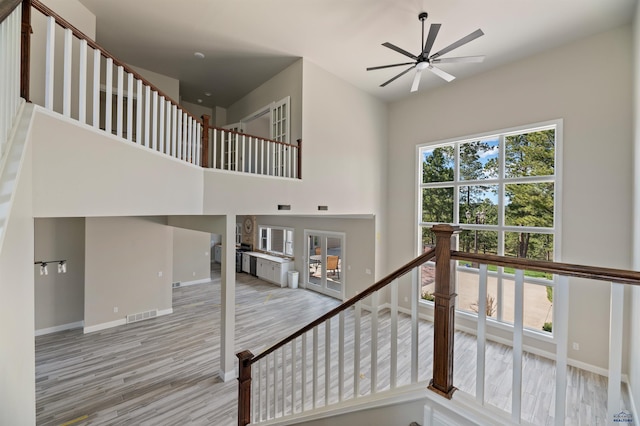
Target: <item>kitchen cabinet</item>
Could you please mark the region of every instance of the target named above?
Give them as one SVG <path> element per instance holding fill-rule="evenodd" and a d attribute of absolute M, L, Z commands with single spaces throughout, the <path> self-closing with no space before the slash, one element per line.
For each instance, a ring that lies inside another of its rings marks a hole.
<path fill-rule="evenodd" d="M 282 287 L 287 287 L 287 274 L 289 270 L 293 269 L 294 262 L 288 259 L 278 257 L 255 252 L 248 252 L 244 254 L 248 259 L 247 263 L 250 263 L 249 255 L 256 257 L 256 273 L 259 278 L 273 283 Z M 243 256 L 243 272 L 245 269 L 245 260 Z"/>
<path fill-rule="evenodd" d="M 248 273 L 252 272 L 250 271 L 251 255 L 246 252 L 242 254 L 242 272 Z"/>
<path fill-rule="evenodd" d="M 214 261 L 217 263 L 221 263 L 222 255 L 222 246 L 218 244 L 214 246 Z"/>

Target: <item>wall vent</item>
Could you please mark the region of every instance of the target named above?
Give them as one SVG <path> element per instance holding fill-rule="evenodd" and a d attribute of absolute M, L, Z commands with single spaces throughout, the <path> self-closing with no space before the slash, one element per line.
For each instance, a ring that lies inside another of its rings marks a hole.
<path fill-rule="evenodd" d="M 174 282 L 176 283 L 172 283 L 172 288 L 176 288 L 181 286 L 181 282 Z"/>
<path fill-rule="evenodd" d="M 324 205 L 319 205 L 318 208 L 319 211 L 328 211 L 328 206 Z"/>
<path fill-rule="evenodd" d="M 127 324 L 157 317 L 157 309 L 154 309 L 149 311 L 127 315 L 126 320 Z"/>
<path fill-rule="evenodd" d="M 279 204 L 278 206 L 278 210 L 291 210 L 291 205 L 289 205 Z"/>

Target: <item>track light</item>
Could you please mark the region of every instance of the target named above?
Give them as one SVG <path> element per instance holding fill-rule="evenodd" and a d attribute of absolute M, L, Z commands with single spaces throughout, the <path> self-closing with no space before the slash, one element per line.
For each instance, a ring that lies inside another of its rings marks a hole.
<path fill-rule="evenodd" d="M 40 266 L 40 275 L 48 275 L 48 264 L 51 263 L 57 263 L 57 269 L 58 273 L 66 273 L 67 271 L 67 260 L 52 260 L 48 261 L 36 261 L 33 263 Z"/>

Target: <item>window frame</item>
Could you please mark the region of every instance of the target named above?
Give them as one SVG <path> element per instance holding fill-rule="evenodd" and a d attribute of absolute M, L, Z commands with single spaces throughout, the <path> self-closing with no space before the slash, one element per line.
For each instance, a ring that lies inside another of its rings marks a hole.
<path fill-rule="evenodd" d="M 266 225 L 258 225 L 258 237 L 259 249 L 265 252 L 285 256 L 293 256 L 294 250 L 294 239 L 295 235 L 294 228 L 280 226 Z M 283 230 L 283 239 L 282 243 L 283 251 L 272 250 L 272 230 Z"/>
<path fill-rule="evenodd" d="M 424 143 L 416 145 L 415 194 L 416 205 L 415 212 L 415 244 L 417 256 L 423 252 L 423 229 L 428 229 L 434 224 L 443 222 L 431 222 L 423 221 L 423 189 L 428 188 L 453 188 L 453 225 L 459 226 L 464 230 L 497 232 L 497 255 L 504 255 L 506 232 L 527 232 L 553 235 L 553 261 L 560 262 L 561 254 L 562 216 L 561 212 L 562 200 L 562 157 L 563 119 L 557 119 L 548 121 L 535 123 L 443 140 Z M 505 166 L 505 140 L 507 136 L 534 132 L 555 129 L 554 175 L 517 177 L 506 177 Z M 553 182 L 554 188 L 553 227 L 528 227 L 513 225 L 506 225 L 505 208 L 507 204 L 505 193 L 505 187 L 510 184 L 534 183 Z M 460 177 L 460 146 L 465 143 L 495 139 L 498 139 L 498 176 L 486 179 L 465 180 Z M 460 188 L 475 185 L 489 186 L 498 185 L 497 205 L 498 213 L 497 224 L 478 224 L 464 223 L 460 217 Z M 454 147 L 453 162 L 453 180 L 445 182 L 423 182 L 423 151 L 449 145 Z M 502 289 L 505 285 L 503 281 L 513 279 L 513 274 L 509 274 L 500 266 L 496 272 L 488 271 L 489 276 L 498 277 L 498 311 L 495 318 L 486 317 L 497 329 L 512 329 L 513 324 L 502 318 Z M 525 327 L 524 331 L 526 335 L 545 340 L 555 341 L 555 334 Z M 555 274 L 550 280 L 525 276 L 524 284 L 548 285 L 555 288 L 557 278 Z M 470 319 L 477 319 L 477 314 L 456 307 L 456 314 Z M 456 271 L 477 273 L 479 269 L 471 269 L 456 264 Z M 419 301 L 424 305 L 432 306 L 433 302 L 425 300 L 418 294 Z M 556 317 L 555 304 L 552 304 L 553 318 Z"/>

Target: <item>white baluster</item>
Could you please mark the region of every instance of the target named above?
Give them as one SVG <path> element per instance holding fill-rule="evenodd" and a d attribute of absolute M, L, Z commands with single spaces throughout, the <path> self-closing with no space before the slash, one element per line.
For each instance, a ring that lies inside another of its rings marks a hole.
<path fill-rule="evenodd" d="M 515 270 L 514 322 L 513 353 L 512 401 L 512 421 L 520 424 L 521 412 L 522 380 L 522 356 L 523 334 L 523 304 L 524 270 Z"/>
<path fill-rule="evenodd" d="M 291 363 L 291 409 L 290 414 L 295 414 L 296 410 L 295 408 L 296 396 L 296 375 L 297 371 L 296 366 L 297 355 L 296 340 L 298 339 L 293 339 L 291 343 L 292 350 Z"/>
<path fill-rule="evenodd" d="M 419 326 L 418 305 L 418 301 L 420 292 L 420 288 L 418 268 L 414 268 L 412 271 L 411 304 L 411 383 L 417 383 L 418 379 L 418 370 Z"/>
<path fill-rule="evenodd" d="M 150 136 L 151 136 L 150 132 L 151 110 L 150 106 L 151 100 L 151 90 L 150 86 L 145 85 L 144 104 L 144 147 L 150 147 Z"/>
<path fill-rule="evenodd" d="M 316 409 L 317 405 L 318 385 L 318 332 L 318 328 L 317 326 L 313 328 L 313 372 L 312 381 L 313 385 L 312 390 L 312 409 Z"/>
<path fill-rule="evenodd" d="M 325 406 L 329 405 L 329 401 L 331 372 L 331 318 L 325 321 L 325 396 L 324 398 Z"/>
<path fill-rule="evenodd" d="M 188 117 L 187 112 L 181 111 L 182 119 L 182 130 L 183 134 L 182 141 L 182 160 L 188 161 L 188 145 L 189 141 L 188 128 Z"/>
<path fill-rule="evenodd" d="M 200 151 L 202 151 L 202 147 L 201 143 L 202 141 L 202 127 L 199 122 L 195 122 L 196 130 L 196 145 L 195 164 L 199 166 L 201 166 L 203 153 Z"/>
<path fill-rule="evenodd" d="M 214 128 L 212 134 L 213 134 L 213 138 L 212 146 L 213 144 L 212 157 L 212 164 L 210 165 L 212 168 L 216 168 L 217 162 L 217 152 L 218 140 L 217 136 L 218 134 L 218 130 Z M 222 168 L 222 164 L 220 166 L 220 168 Z M 222 163 L 222 160 L 221 161 L 220 163 Z"/>
<path fill-rule="evenodd" d="M 241 142 L 242 140 L 241 146 L 242 144 L 242 159 L 241 163 L 242 163 L 241 167 L 241 171 L 244 172 L 245 172 L 245 168 L 246 156 L 245 147 L 246 141 L 244 133 L 242 136 Z"/>
<path fill-rule="evenodd" d="M 116 133 L 118 137 L 122 137 L 123 131 L 123 126 L 124 88 L 124 68 L 121 66 L 117 66 L 117 96 L 116 115 L 117 113 L 116 122 L 117 124 L 116 129 Z"/>
<path fill-rule="evenodd" d="M 307 380 L 306 381 L 307 363 L 307 332 L 301 336 L 301 371 L 301 413 L 305 411 Z"/>
<path fill-rule="evenodd" d="M 220 146 L 221 146 L 220 168 L 223 170 L 228 168 L 229 164 L 228 158 L 226 163 L 227 167 L 225 167 L 225 149 L 227 144 L 230 139 L 231 135 L 226 132 L 225 130 L 221 130 L 220 134 L 221 134 L 220 140 L 221 142 Z"/>
<path fill-rule="evenodd" d="M 100 72 L 101 52 L 95 48 L 94 52 L 93 65 L 93 86 L 92 90 L 93 110 L 93 128 L 99 128 L 100 110 Z"/>
<path fill-rule="evenodd" d="M 82 39 L 79 45 L 79 67 L 78 90 L 78 119 L 81 123 L 86 124 L 86 106 L 87 72 L 87 53 L 88 45 L 86 40 Z"/>
<path fill-rule="evenodd" d="M 54 70 L 55 48 L 55 29 L 56 27 L 55 18 L 51 17 L 47 17 L 47 36 L 46 41 L 45 74 L 45 108 L 53 111 L 54 93 Z"/>
<path fill-rule="evenodd" d="M 171 154 L 174 158 L 178 157 L 177 151 L 178 149 L 178 145 L 177 138 L 179 126 L 178 127 L 177 109 L 177 105 L 172 105 L 172 141 Z"/>
<path fill-rule="evenodd" d="M 610 316 L 609 339 L 608 385 L 607 416 L 607 423 L 612 424 L 614 419 L 614 415 L 621 411 L 621 376 L 622 358 L 624 318 L 624 284 L 611 283 L 610 296 Z"/>
<path fill-rule="evenodd" d="M 398 329 L 398 283 L 395 279 L 391 284 L 391 324 L 390 360 L 390 389 L 394 389 L 397 385 L 397 351 Z"/>
<path fill-rule="evenodd" d="M 477 349 L 476 372 L 476 399 L 480 404 L 484 404 L 485 369 L 485 356 L 486 334 L 486 312 L 487 290 L 487 264 L 481 264 L 479 270 L 478 310 L 477 331 Z"/>
<path fill-rule="evenodd" d="M 556 279 L 556 284 L 553 290 L 553 302 L 554 306 L 553 319 L 553 333 L 556 340 L 556 387 L 555 410 L 555 425 L 564 425 L 566 413 L 567 366 L 568 350 L 568 338 L 569 304 L 568 277 L 559 275 Z"/>
<path fill-rule="evenodd" d="M 192 120 L 191 116 L 185 116 L 185 120 L 187 124 L 187 141 L 186 146 L 187 150 L 186 161 L 190 163 L 192 163 L 192 144 L 193 140 L 192 127 Z"/>
<path fill-rule="evenodd" d="M 361 301 L 357 301 L 355 305 L 354 310 L 354 369 L 353 373 L 354 383 L 354 399 L 360 396 L 360 385 L 359 380 L 360 376 L 360 352 L 361 314 Z"/>
<path fill-rule="evenodd" d="M 142 85 L 142 81 L 138 79 L 136 81 L 136 98 L 137 96 L 136 103 L 136 143 L 141 145 L 142 137 L 142 112 L 143 106 Z"/>
<path fill-rule="evenodd" d="M 152 136 L 152 140 L 151 147 L 154 151 L 158 149 L 158 143 L 157 145 L 158 139 L 158 92 L 153 90 L 152 97 L 152 117 L 151 124 L 152 128 L 151 132 Z"/>
<path fill-rule="evenodd" d="M 375 394 L 377 390 L 377 366 L 378 362 L 377 358 L 378 354 L 378 316 L 379 296 L 379 292 L 377 291 L 372 294 L 371 326 L 371 378 L 370 389 L 371 395 Z"/>
<path fill-rule="evenodd" d="M 344 373 L 345 351 L 345 311 L 341 311 L 339 315 L 339 330 L 338 341 L 339 343 L 338 352 L 338 401 L 341 402 L 344 396 Z"/>
<path fill-rule="evenodd" d="M 165 153 L 165 138 L 164 140 L 165 132 L 165 97 L 160 95 L 159 102 L 159 113 L 158 111 L 159 116 L 158 131 L 159 132 L 158 137 L 159 141 L 158 142 L 160 152 Z"/>
<path fill-rule="evenodd" d="M 63 115 L 69 117 L 71 114 L 71 83 L 72 51 L 72 47 L 73 35 L 71 29 L 64 29 L 64 45 L 63 68 Z"/>
<path fill-rule="evenodd" d="M 261 158 L 260 163 L 260 174 L 265 174 L 265 143 L 264 139 L 261 139 L 261 147 L 260 154 Z"/>
<path fill-rule="evenodd" d="M 112 97 L 113 91 L 113 59 L 108 57 L 106 62 L 105 103 L 105 131 L 108 133 L 112 133 L 112 121 L 113 107 L 112 103 L 113 99 Z"/>
<path fill-rule="evenodd" d="M 166 145 L 165 147 L 165 151 L 167 155 L 172 155 L 171 137 L 172 121 L 171 103 L 168 99 L 165 102 L 166 119 L 165 117 L 165 141 Z"/>
<path fill-rule="evenodd" d="M 126 138 L 129 142 L 133 140 L 133 110 L 134 88 L 134 79 L 132 73 L 127 73 L 127 132 Z"/>
<path fill-rule="evenodd" d="M 176 158 L 181 159 L 182 159 L 182 139 L 183 131 L 182 120 L 183 116 L 181 111 L 177 110 L 176 112 L 177 116 L 177 133 L 176 143 L 177 149 Z"/>

